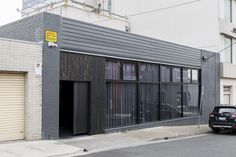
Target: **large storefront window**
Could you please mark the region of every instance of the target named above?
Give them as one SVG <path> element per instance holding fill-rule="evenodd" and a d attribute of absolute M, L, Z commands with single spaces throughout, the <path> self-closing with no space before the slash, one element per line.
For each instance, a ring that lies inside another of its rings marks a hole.
<path fill-rule="evenodd" d="M 112 83 L 108 83 L 107 86 L 107 128 L 121 127 L 124 126 L 132 125 L 136 124 L 137 118 L 137 92 L 137 88 L 135 84 Z"/>
<path fill-rule="evenodd" d="M 156 84 L 141 84 L 140 87 L 140 119 L 141 123 L 149 122 L 153 121 L 157 121 L 158 119 L 158 85 Z"/>
<path fill-rule="evenodd" d="M 140 89 L 139 93 L 140 101 L 140 107 L 139 105 L 140 110 L 139 111 L 140 123 L 150 122 L 153 121 L 157 121 L 158 119 L 158 79 L 159 75 L 158 73 L 159 69 L 158 65 L 153 64 L 141 63 L 139 66 L 139 71 Z"/>
<path fill-rule="evenodd" d="M 189 85 L 185 84 L 184 86 L 183 84 L 183 113 L 184 117 L 186 117 L 198 115 L 199 109 L 199 87 L 198 85 L 190 84 Z"/>
<path fill-rule="evenodd" d="M 181 85 L 171 84 L 161 84 L 161 89 L 160 93 L 161 93 L 160 97 L 161 103 L 160 102 L 161 114 L 161 120 L 165 120 L 179 118 L 181 117 Z"/>
<path fill-rule="evenodd" d="M 185 69 L 184 67 L 182 74 L 183 72 L 183 77 L 182 75 L 183 79 L 183 82 L 186 83 L 190 83 L 191 81 L 191 69 Z"/>
<path fill-rule="evenodd" d="M 158 65 L 150 64 L 141 63 L 140 66 L 139 77 L 140 81 L 149 82 L 158 82 Z"/>
<path fill-rule="evenodd" d="M 157 121 L 175 119 L 185 117 L 197 116 L 199 112 L 199 91 L 200 83 L 199 70 L 197 69 L 185 68 L 138 62 L 131 62 L 119 60 L 115 61 L 109 59 L 106 63 L 107 98 L 106 129 L 115 128 Z"/>
<path fill-rule="evenodd" d="M 123 66 L 123 79 L 126 80 L 136 80 L 137 79 L 136 72 L 136 65 L 134 64 L 128 63 L 124 63 Z"/>
<path fill-rule="evenodd" d="M 171 73 L 171 68 L 168 66 L 161 66 L 161 82 L 170 82 L 171 75 L 170 71 Z"/>

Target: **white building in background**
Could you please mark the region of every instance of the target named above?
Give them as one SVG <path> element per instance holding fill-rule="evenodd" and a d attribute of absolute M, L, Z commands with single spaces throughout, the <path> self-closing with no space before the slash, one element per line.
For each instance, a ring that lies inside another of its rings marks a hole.
<path fill-rule="evenodd" d="M 134 33 L 189 46 L 217 52 L 229 46 L 225 51 L 221 52 L 221 104 L 236 104 L 236 44 L 232 44 L 236 42 L 236 0 L 62 0 L 50 0 L 24 0 L 22 13 L 23 17 L 29 16 L 40 12 L 45 11 L 87 22 Z"/>
<path fill-rule="evenodd" d="M 108 27 L 124 31 L 128 28 L 128 19 L 124 16 L 119 15 L 121 14 L 116 14 L 111 11 L 112 4 L 112 0 L 23 0 L 22 12 L 22 18 L 26 17 L 42 12 L 47 12 L 60 15 L 63 17 L 67 17 L 82 21 L 84 21 L 90 23 L 99 24 L 99 25 Z"/>

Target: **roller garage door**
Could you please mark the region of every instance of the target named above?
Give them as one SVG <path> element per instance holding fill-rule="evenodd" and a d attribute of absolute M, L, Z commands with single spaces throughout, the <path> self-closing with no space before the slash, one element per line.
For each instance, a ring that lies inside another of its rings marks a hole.
<path fill-rule="evenodd" d="M 0 73 L 0 141 L 15 140 L 24 139 L 24 114 L 25 94 L 25 79 L 24 74 L 12 74 Z"/>

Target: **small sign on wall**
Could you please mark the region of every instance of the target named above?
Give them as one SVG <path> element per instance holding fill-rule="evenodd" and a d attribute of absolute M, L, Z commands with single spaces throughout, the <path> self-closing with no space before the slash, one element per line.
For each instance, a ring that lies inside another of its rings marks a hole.
<path fill-rule="evenodd" d="M 57 32 L 51 31 L 46 31 L 45 34 L 45 40 L 48 42 L 56 43 L 58 39 L 58 37 Z"/>
<path fill-rule="evenodd" d="M 37 77 L 41 77 L 42 75 L 42 64 L 40 63 L 35 63 L 35 76 Z"/>

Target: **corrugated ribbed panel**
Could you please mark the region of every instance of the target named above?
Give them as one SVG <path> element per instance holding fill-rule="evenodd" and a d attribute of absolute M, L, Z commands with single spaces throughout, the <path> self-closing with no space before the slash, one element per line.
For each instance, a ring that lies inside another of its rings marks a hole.
<path fill-rule="evenodd" d="M 61 37 L 61 49 L 66 50 L 70 50 L 95 54 L 100 55 L 127 58 L 147 61 L 178 65 L 200 67 L 201 65 L 201 50 L 193 48 L 175 44 L 155 39 L 133 34 L 115 30 L 78 21 L 66 18 L 62 18 Z"/>

